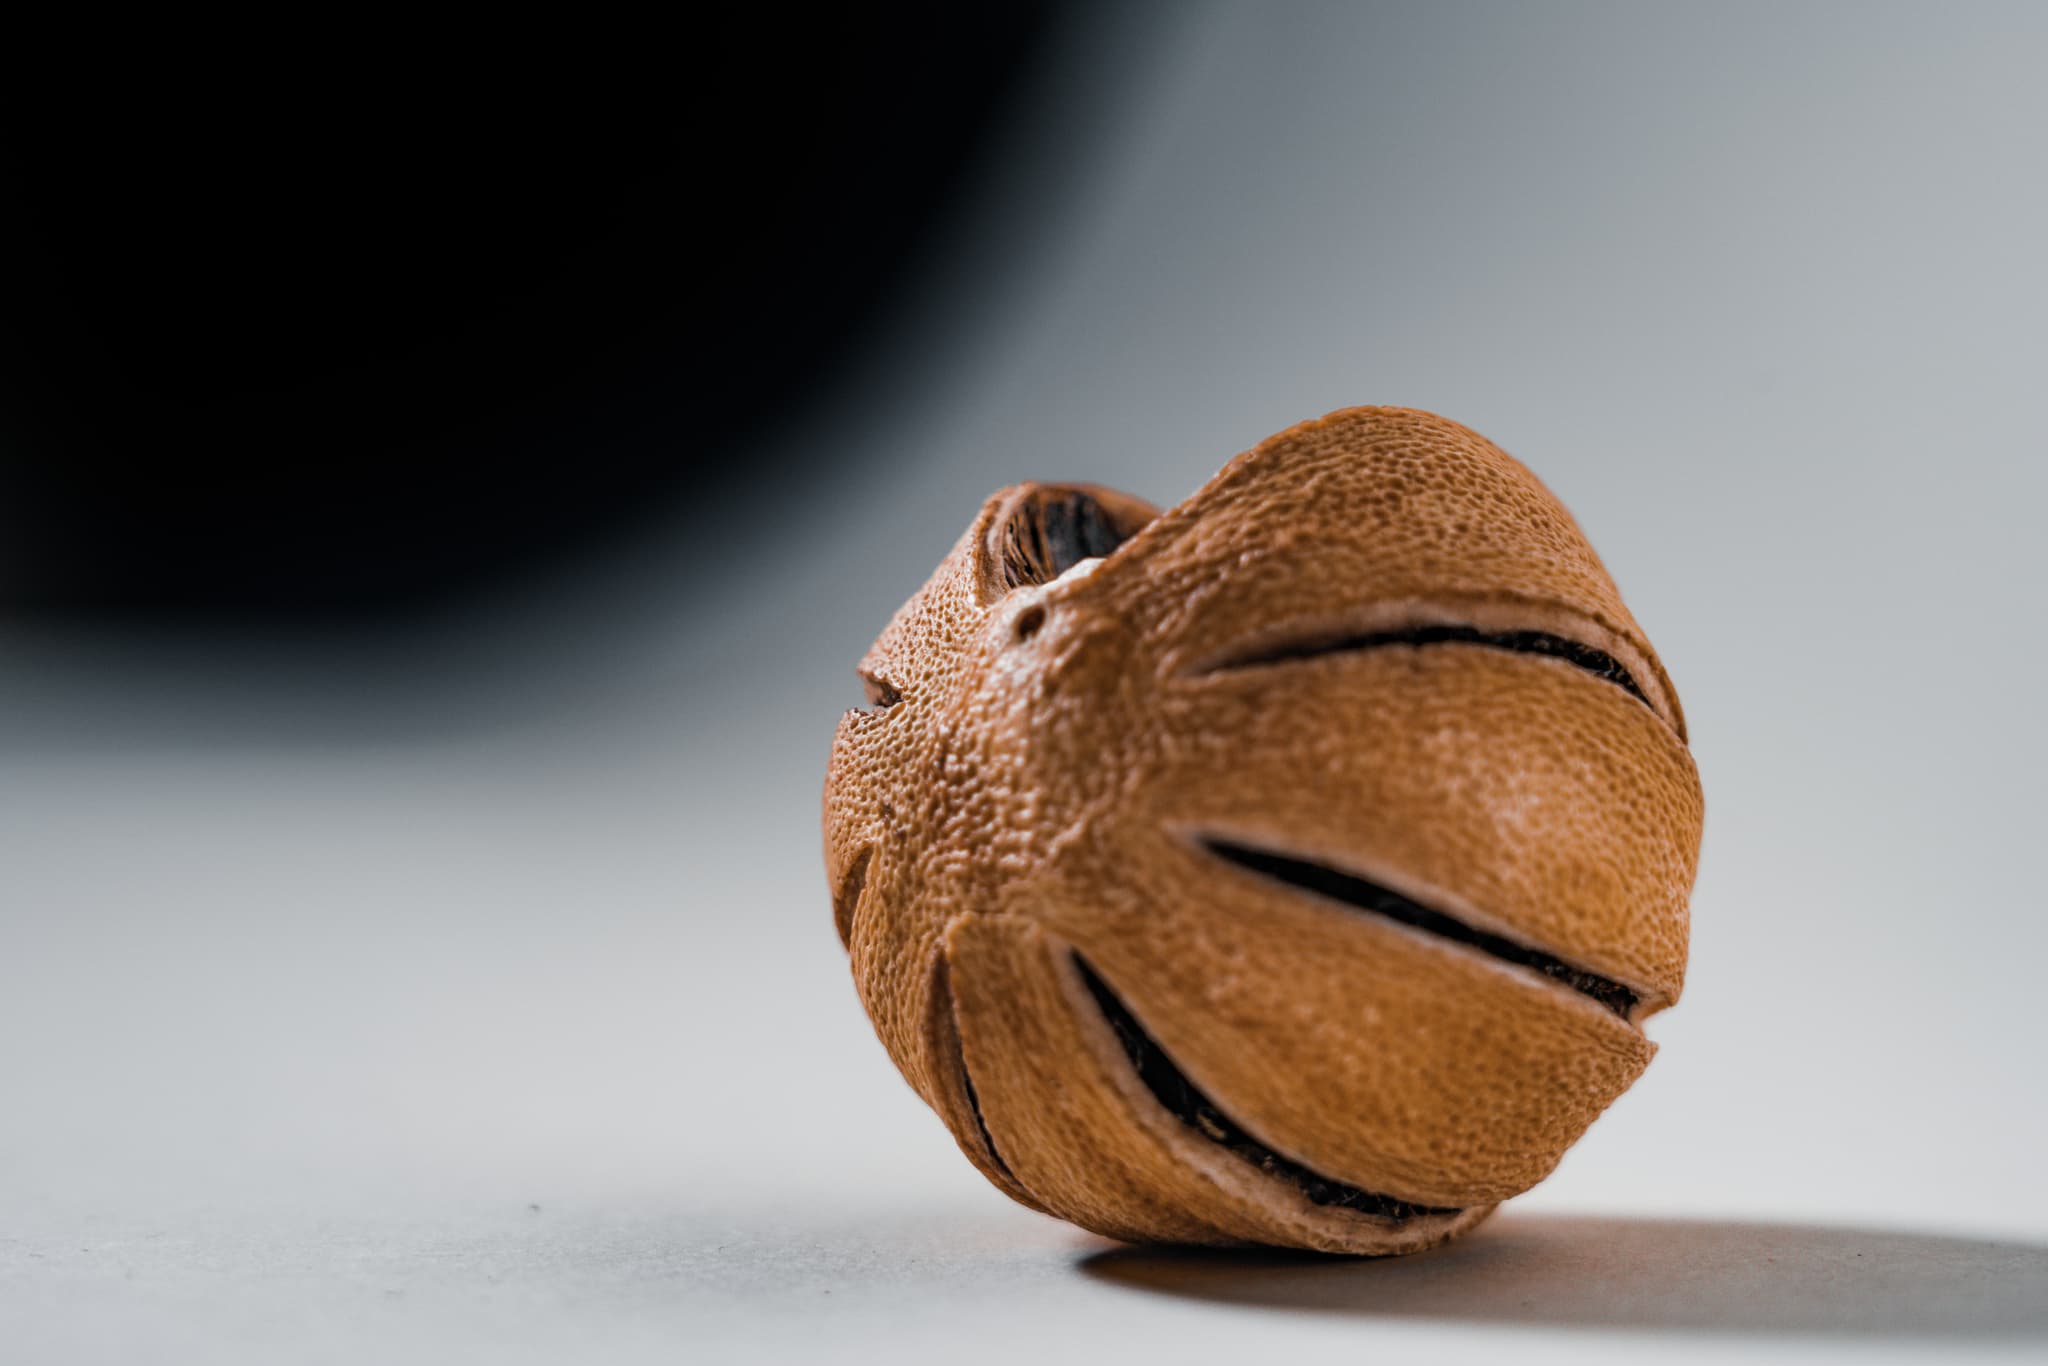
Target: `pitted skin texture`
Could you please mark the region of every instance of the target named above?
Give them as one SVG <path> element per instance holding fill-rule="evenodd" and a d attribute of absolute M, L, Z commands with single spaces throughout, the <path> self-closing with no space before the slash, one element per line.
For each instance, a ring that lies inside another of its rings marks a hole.
<path fill-rule="evenodd" d="M 1359 1253 L 1411 1252 L 1454 1235 L 1541 1179 L 1654 1054 L 1640 1021 L 1679 999 L 1704 805 L 1677 696 L 1650 644 L 1571 516 L 1526 468 L 1465 427 L 1417 410 L 1359 407 L 1295 427 L 1246 452 L 1171 511 L 1091 485 L 1020 485 L 997 493 L 860 664 L 877 705 L 847 714 L 836 735 L 824 796 L 826 866 L 857 989 L 890 1056 L 986 1177 L 1019 1201 L 1116 1238 L 1196 1243 L 1257 1243 Z M 1259 1145 L 1325 1179 L 1426 1208 L 1401 1219 L 1310 1200 L 1301 1186 L 1215 1142 L 1148 1092 L 1074 962 L 1078 953 L 1186 1078 Z M 1224 840 L 1365 879 L 1440 914 L 1628 988 L 1636 1002 L 1625 1016 L 1555 978 L 1220 858 L 1203 841 Z M 1124 537 L 1103 555 L 1021 576 L 1015 547 L 1041 505 L 1078 496 Z M 1603 653 L 1629 672 L 1642 696 L 1572 661 L 1466 641 L 1346 646 L 1358 638 L 1435 626 L 1545 633 Z"/>

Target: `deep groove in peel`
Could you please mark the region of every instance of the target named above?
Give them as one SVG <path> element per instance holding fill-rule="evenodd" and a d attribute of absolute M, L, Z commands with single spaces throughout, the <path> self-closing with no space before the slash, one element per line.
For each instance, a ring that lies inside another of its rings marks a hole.
<path fill-rule="evenodd" d="M 959 1027 L 958 1013 L 950 982 L 950 960 L 941 954 L 936 965 L 933 984 L 933 1011 L 942 1014 L 946 1024 L 945 1051 L 950 1054 L 949 1060 L 960 1082 L 982 1146 L 992 1165 L 1014 1184 L 1020 1184 L 998 1150 L 985 1120 L 966 1060 L 964 1038 Z"/>
<path fill-rule="evenodd" d="M 859 900 L 864 890 L 875 847 L 871 844 L 862 848 L 855 856 L 841 880 L 833 902 L 835 925 L 843 946 L 850 949 L 853 922 Z"/>
<path fill-rule="evenodd" d="M 1458 1209 L 1423 1206 L 1369 1191 L 1324 1176 L 1265 1147 L 1224 1114 L 1176 1065 L 1145 1031 L 1130 1011 L 1077 952 L 1072 955 L 1073 963 L 1138 1076 L 1157 1101 L 1191 1129 L 1264 1172 L 1295 1185 L 1312 1204 L 1342 1208 L 1393 1221 L 1458 1213 Z"/>
<path fill-rule="evenodd" d="M 993 1165 L 1012 1181 L 1016 1182 L 1016 1177 L 1002 1157 L 987 1126 L 972 1079 L 971 1072 L 966 1068 L 963 1044 L 957 1061 L 966 1098 L 982 1143 Z"/>
<path fill-rule="evenodd" d="M 1628 669 L 1608 653 L 1571 639 L 1546 632 L 1521 630 L 1488 632 L 1469 625 L 1441 624 L 1346 635 L 1321 637 L 1260 648 L 1222 661 L 1202 671 L 1210 673 L 1277 664 L 1328 655 L 1397 646 L 1421 647 L 1447 643 L 1460 643 L 1561 660 L 1615 684 L 1649 707 L 1650 701 Z"/>
<path fill-rule="evenodd" d="M 1498 960 L 1533 971 L 1585 995 L 1626 1020 L 1639 1000 L 1637 993 L 1625 985 L 1577 967 L 1557 957 L 1473 927 L 1368 880 L 1319 864 L 1211 837 L 1200 838 L 1205 850 L 1253 873 L 1448 940 L 1470 946 Z"/>

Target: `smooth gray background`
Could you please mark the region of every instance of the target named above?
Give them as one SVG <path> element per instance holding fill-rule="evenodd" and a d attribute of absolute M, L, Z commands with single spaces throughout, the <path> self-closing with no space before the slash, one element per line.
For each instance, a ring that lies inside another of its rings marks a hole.
<path fill-rule="evenodd" d="M 759 493 L 723 547 L 639 546 L 453 623 L 327 647 L 17 632 L 0 641 L 0 1354 L 6 1362 L 1011 1360 L 1163 1353 L 1182 1361 L 1520 1353 L 1525 1361 L 2040 1353 L 2048 1336 L 2048 1118 L 2040 1008 L 2043 587 L 2041 378 L 2048 363 L 2048 11 L 2030 5 L 1180 6 L 1105 10 L 1072 33 L 983 168 L 969 210 L 846 384 L 776 437 L 834 457 L 820 478 Z M 1358 401 L 1422 405 L 1477 427 L 1528 463 L 1576 510 L 1683 692 L 1710 807 L 1687 998 L 1652 1027 L 1664 1053 L 1547 1182 L 1462 1248 L 1400 1265 L 1194 1260 L 1126 1252 L 1009 1205 L 979 1180 L 887 1063 L 856 1003 L 830 923 L 815 826 L 824 755 L 859 653 L 993 487 L 1024 477 L 1083 477 L 1173 502 L 1236 451 L 1294 421 Z"/>

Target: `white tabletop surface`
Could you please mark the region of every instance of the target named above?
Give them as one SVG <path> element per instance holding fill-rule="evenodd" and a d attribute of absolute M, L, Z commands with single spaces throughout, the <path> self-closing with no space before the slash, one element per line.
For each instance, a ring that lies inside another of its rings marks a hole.
<path fill-rule="evenodd" d="M 777 438 L 826 456 L 817 473 L 752 494 L 714 545 L 644 547 L 451 621 L 374 639 L 298 642 L 13 631 L 0 655 L 0 1362 L 561 1362 L 1462 1359 L 2042 1358 L 2048 1351 L 2048 1035 L 2042 1020 L 2043 639 L 2048 184 L 2036 172 L 2048 112 L 2048 20 L 2023 7 L 1702 9 L 1188 7 L 1106 21 L 1075 36 L 859 371 Z M 1686 1000 L 1653 1023 L 1659 1058 L 1545 1183 L 1461 1244 L 1405 1262 L 1350 1262 L 1125 1250 L 1011 1205 L 979 1179 L 889 1065 L 859 1009 L 831 926 L 815 824 L 825 750 L 860 651 L 992 488 L 1021 477 L 1085 477 L 1172 502 L 1259 436 L 1332 407 L 1371 401 L 1424 405 L 1479 427 L 1531 465 L 1575 508 L 1684 693 L 1710 809 Z"/>

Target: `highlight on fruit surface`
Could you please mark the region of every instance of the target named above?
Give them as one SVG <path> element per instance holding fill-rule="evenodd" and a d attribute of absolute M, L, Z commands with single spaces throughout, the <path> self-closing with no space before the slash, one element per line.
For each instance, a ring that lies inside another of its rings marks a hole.
<path fill-rule="evenodd" d="M 1704 804 L 1677 695 L 1648 640 L 1570 514 L 1527 469 L 1471 430 L 1414 409 L 1353 408 L 1289 429 L 1241 455 L 1170 510 L 1091 484 L 1025 484 L 999 491 L 859 664 L 869 702 L 839 722 L 824 792 L 825 851 L 835 919 L 863 1003 L 891 1057 L 985 1177 L 1018 1201 L 1119 1239 L 1397 1253 L 1439 1244 L 1538 1182 L 1652 1058 L 1642 1021 L 1679 998 Z"/>

